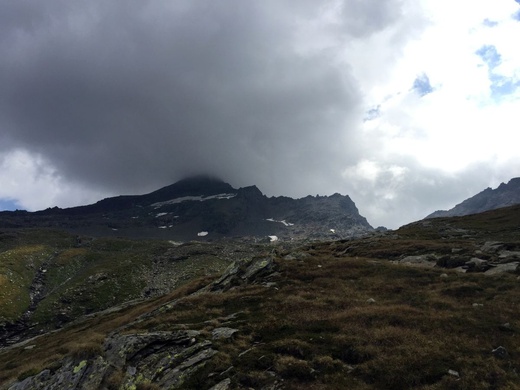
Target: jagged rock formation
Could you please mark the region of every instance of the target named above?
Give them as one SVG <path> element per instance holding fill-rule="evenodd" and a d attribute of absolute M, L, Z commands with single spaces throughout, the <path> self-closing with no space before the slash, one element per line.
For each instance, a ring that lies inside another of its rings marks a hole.
<path fill-rule="evenodd" d="M 354 237 L 374 230 L 360 214 L 353 201 L 347 196 L 336 194 L 329 196 L 310 196 L 300 199 L 284 197 L 267 197 L 255 186 L 236 189 L 217 179 L 202 176 L 183 180 L 146 195 L 134 196 L 120 196 L 102 200 L 92 205 L 64 209 L 54 208 L 32 213 L 21 211 L 0 213 L 0 227 L 6 228 L 19 227 L 53 227 L 82 235 L 142 238 L 154 238 L 183 241 L 194 240 L 213 240 L 228 237 L 246 237 L 276 240 L 340 238 Z"/>
<path fill-rule="evenodd" d="M 503 183 L 495 189 L 488 188 L 474 196 L 466 200 L 449 210 L 442 210 L 436 211 L 425 218 L 449 217 L 454 216 L 461 216 L 480 213 L 489 210 L 520 204 L 520 178 L 512 178 L 507 184 Z"/>

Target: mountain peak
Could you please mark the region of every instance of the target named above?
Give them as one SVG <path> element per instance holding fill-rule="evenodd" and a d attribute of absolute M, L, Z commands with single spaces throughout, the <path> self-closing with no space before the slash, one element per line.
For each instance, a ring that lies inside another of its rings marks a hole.
<path fill-rule="evenodd" d="M 512 178 L 507 184 L 502 183 L 495 189 L 488 188 L 456 205 L 456 206 L 449 210 L 439 210 L 427 216 L 426 218 L 461 216 L 480 213 L 486 211 L 509 206 L 520 204 L 520 177 Z"/>
<path fill-rule="evenodd" d="M 164 187 L 145 196 L 147 202 L 155 202 L 167 200 L 177 197 L 190 196 L 207 196 L 225 193 L 232 193 L 236 191 L 231 185 L 214 176 L 206 175 L 198 175 L 185 178 L 171 185 Z"/>
<path fill-rule="evenodd" d="M 216 176 L 205 174 L 198 174 L 200 175 L 196 175 L 184 177 L 180 180 L 175 183 L 177 185 L 197 185 L 201 184 L 220 183 L 225 183 L 222 179 Z"/>

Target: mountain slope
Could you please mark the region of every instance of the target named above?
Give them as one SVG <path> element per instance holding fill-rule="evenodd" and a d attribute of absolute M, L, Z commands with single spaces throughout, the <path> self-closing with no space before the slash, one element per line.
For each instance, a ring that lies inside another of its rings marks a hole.
<path fill-rule="evenodd" d="M 271 236 L 284 240 L 308 238 L 317 239 L 330 237 L 345 238 L 365 233 L 373 230 L 365 218 L 360 215 L 354 203 L 349 197 L 336 194 L 329 197 L 308 197 L 300 199 L 293 199 L 286 197 L 267 197 L 255 186 L 235 189 L 228 184 L 210 177 L 200 176 L 183 180 L 146 195 L 132 196 L 120 196 L 102 200 L 92 205 L 64 209 L 54 208 L 33 213 L 23 212 L 0 212 L 0 227 L 49 227 L 66 230 L 72 233 L 96 236 L 111 236 L 135 238 L 156 238 L 180 241 L 197 240 L 213 240 L 228 237 L 246 237 L 267 239 Z"/>
<path fill-rule="evenodd" d="M 357 239 L 292 246 L 287 243 L 262 247 L 254 258 L 232 264 L 220 277 L 199 279 L 169 294 L 130 306 L 80 319 L 58 331 L 0 350 L 0 388 L 14 390 L 67 388 L 74 389 L 250 389 L 473 389 L 518 389 L 518 372 L 520 368 L 519 328 L 520 320 L 518 279 L 520 205 L 475 215 L 418 221 L 395 231 Z M 487 271 L 474 265 L 476 257 L 489 263 Z M 511 266 L 504 273 L 489 272 L 506 265 Z"/>
<path fill-rule="evenodd" d="M 488 188 L 474 196 L 466 200 L 449 210 L 442 210 L 436 211 L 425 218 L 447 217 L 454 216 L 460 216 L 474 214 L 503 207 L 511 206 L 516 204 L 520 204 L 520 178 L 513 178 L 506 184 L 503 183 L 495 189 Z"/>

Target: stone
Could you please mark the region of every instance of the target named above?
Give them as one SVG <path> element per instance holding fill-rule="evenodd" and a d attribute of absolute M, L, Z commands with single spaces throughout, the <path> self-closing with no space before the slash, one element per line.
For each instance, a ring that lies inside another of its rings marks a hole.
<path fill-rule="evenodd" d="M 448 372 L 449 375 L 459 378 L 460 376 L 459 372 L 455 371 L 456 370 L 449 369 Z"/>
<path fill-rule="evenodd" d="M 468 267 L 468 271 L 479 272 L 483 272 L 489 269 L 491 267 L 490 266 L 487 260 L 485 260 L 475 257 L 471 258 L 471 260 L 466 262 L 464 265 Z"/>
<path fill-rule="evenodd" d="M 501 324 L 499 327 L 500 330 L 508 332 L 514 332 L 513 328 L 512 328 L 510 323 L 503 323 L 505 324 Z"/>
<path fill-rule="evenodd" d="M 491 353 L 497 358 L 502 359 L 504 359 L 508 357 L 508 353 L 506 349 L 502 346 L 500 346 L 494 349 L 493 349 Z"/>
<path fill-rule="evenodd" d="M 504 244 L 502 242 L 494 241 L 488 241 L 484 243 L 484 244 L 480 249 L 481 252 L 488 253 L 495 253 L 499 250 L 503 248 Z"/>
<path fill-rule="evenodd" d="M 211 387 L 209 390 L 226 390 L 230 389 L 231 381 L 231 379 L 227 378 L 217 384 Z"/>
<path fill-rule="evenodd" d="M 520 251 L 511 251 L 505 250 L 500 252 L 498 257 L 500 262 L 508 262 L 512 260 L 515 260 L 520 259 Z"/>
<path fill-rule="evenodd" d="M 507 272 L 516 272 L 520 263 L 520 262 L 511 262 L 513 263 L 499 264 L 494 267 L 492 268 L 483 273 L 486 275 L 495 275 Z"/>
<path fill-rule="evenodd" d="M 409 256 L 402 258 L 404 259 L 399 260 L 399 263 L 402 264 L 413 266 L 431 268 L 435 267 L 437 258 L 435 255 L 429 254 L 425 254 L 427 255 L 421 255 Z"/>
<path fill-rule="evenodd" d="M 238 332 L 238 329 L 235 329 L 227 327 L 218 327 L 220 328 L 215 328 L 212 332 L 212 339 L 216 340 L 221 339 L 228 339 L 232 338 L 235 333 Z"/>
<path fill-rule="evenodd" d="M 375 299 L 371 298 L 368 298 L 366 302 L 371 304 L 376 302 Z"/>

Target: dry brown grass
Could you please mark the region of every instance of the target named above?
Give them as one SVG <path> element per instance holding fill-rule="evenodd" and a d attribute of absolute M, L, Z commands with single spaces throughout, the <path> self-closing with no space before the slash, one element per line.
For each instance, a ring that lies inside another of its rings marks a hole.
<path fill-rule="evenodd" d="M 29 374 L 38 368 L 30 365 L 38 358 L 44 367 L 66 354 L 96 354 L 106 334 L 123 326 L 126 332 L 144 332 L 153 330 L 198 329 L 208 338 L 215 327 L 228 326 L 240 329 L 234 340 L 214 340 L 214 348 L 220 351 L 198 374 L 187 381 L 184 388 L 208 388 L 219 381 L 219 373 L 228 371 L 235 387 L 259 388 L 273 383 L 273 375 L 283 379 L 286 389 L 469 389 L 520 389 L 520 288 L 517 275 L 509 274 L 492 277 L 475 274 L 460 274 L 446 269 L 421 269 L 392 264 L 385 260 L 398 255 L 448 251 L 450 247 L 467 248 L 474 244 L 467 241 L 427 238 L 428 233 L 404 229 L 405 238 L 314 244 L 306 250 L 311 255 L 302 260 L 285 260 L 282 253 L 276 261 L 278 276 L 274 288 L 256 284 L 239 286 L 221 293 L 190 294 L 209 282 L 211 278 L 200 279 L 182 287 L 176 293 L 77 324 L 51 336 L 38 338 L 32 351 L 17 349 L 0 354 L 0 380 Z M 509 355 L 503 360 L 490 352 L 499 346 L 505 347 Z M 116 389 L 122 380 L 115 371 L 108 380 Z M 459 377 L 449 374 L 449 370 L 457 371 Z M 424 236 L 414 241 L 413 234 Z"/>

